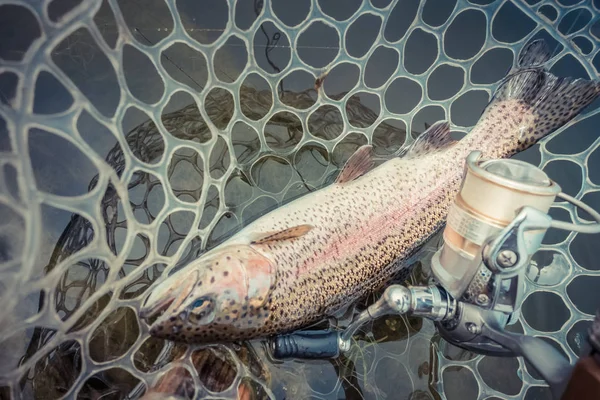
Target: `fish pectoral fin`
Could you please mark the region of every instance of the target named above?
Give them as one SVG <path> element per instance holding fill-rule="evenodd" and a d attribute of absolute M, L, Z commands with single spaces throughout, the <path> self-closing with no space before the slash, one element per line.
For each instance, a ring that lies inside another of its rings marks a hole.
<path fill-rule="evenodd" d="M 275 273 L 271 273 L 265 274 L 256 274 L 254 278 L 250 279 L 248 287 L 248 305 L 256 309 L 262 307 L 267 301 L 276 281 L 276 277 Z"/>
<path fill-rule="evenodd" d="M 251 244 L 264 244 L 275 241 L 288 240 L 297 238 L 302 236 L 309 232 L 314 226 L 307 224 L 302 224 L 304 225 L 299 225 L 279 231 L 275 232 L 268 232 L 260 234 L 257 234 L 255 238 L 251 242 Z"/>
<path fill-rule="evenodd" d="M 253 308 L 255 309 L 259 309 L 261 307 L 266 303 L 266 298 L 268 297 L 264 296 L 266 297 L 261 297 L 265 300 L 260 300 L 259 301 L 260 297 L 255 298 L 251 298 L 248 302 L 248 305 Z"/>
<path fill-rule="evenodd" d="M 250 263 L 246 266 L 248 279 L 247 284 L 248 305 L 256 309 L 260 308 L 266 303 L 271 292 L 277 280 L 275 268 L 267 259 L 261 259 Z"/>
<path fill-rule="evenodd" d="M 353 181 L 368 171 L 374 165 L 372 147 L 371 145 L 363 145 L 348 159 L 341 172 L 334 183 L 338 184 Z"/>
<path fill-rule="evenodd" d="M 449 122 L 437 122 L 431 126 L 417 138 L 405 153 L 404 158 L 412 158 L 439 151 L 450 147 L 457 143 L 450 135 Z"/>

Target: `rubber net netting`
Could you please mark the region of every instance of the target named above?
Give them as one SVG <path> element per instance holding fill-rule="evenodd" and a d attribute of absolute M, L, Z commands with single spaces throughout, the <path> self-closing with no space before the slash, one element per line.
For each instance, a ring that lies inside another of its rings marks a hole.
<path fill-rule="evenodd" d="M 329 183 L 346 159 L 362 144 L 371 143 L 382 159 L 397 154 L 431 123 L 448 118 L 458 137 L 474 125 L 494 90 L 525 44 L 542 37 L 555 52 L 549 64 L 556 75 L 599 78 L 599 2 L 570 0 L 551 1 L 351 0 L 279 0 L 23 1 L 0 1 L 0 398 L 138 398 L 160 385 L 183 397 L 234 398 L 457 398 L 463 399 L 549 397 L 545 383 L 520 359 L 478 356 L 444 344 L 429 321 L 399 317 L 381 318 L 357 337 L 351 351 L 335 361 L 273 363 L 267 359 L 261 341 L 232 346 L 185 346 L 148 337 L 148 326 L 135 316 L 146 291 L 161 275 L 178 268 L 268 210 Z M 600 276 L 593 236 L 551 231 L 529 269 L 526 298 L 519 323 L 510 328 L 543 337 L 574 361 L 600 299 Z M 518 157 L 539 165 L 569 193 L 598 208 L 600 201 L 599 111 L 596 103 L 566 127 Z M 576 221 L 587 218 L 565 203 L 555 205 L 552 217 Z M 422 279 L 419 266 L 411 279 Z"/>

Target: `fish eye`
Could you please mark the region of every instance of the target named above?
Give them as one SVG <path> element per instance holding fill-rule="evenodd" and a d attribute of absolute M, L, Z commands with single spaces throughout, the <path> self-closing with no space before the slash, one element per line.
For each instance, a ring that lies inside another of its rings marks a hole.
<path fill-rule="evenodd" d="M 202 297 L 196 298 L 196 299 L 192 301 L 188 307 L 188 311 L 189 310 L 193 313 L 197 313 L 203 311 L 207 311 L 211 308 L 211 304 L 212 304 L 211 298 L 204 296 Z"/>
<path fill-rule="evenodd" d="M 188 320 L 189 322 L 196 323 L 208 316 L 213 312 L 213 303 L 212 298 L 205 296 L 194 299 L 185 310 L 186 316 L 185 320 Z"/>
<path fill-rule="evenodd" d="M 202 306 L 205 302 L 206 300 L 203 298 L 198 298 L 200 299 L 196 299 L 192 305 L 193 308 L 197 308 Z"/>

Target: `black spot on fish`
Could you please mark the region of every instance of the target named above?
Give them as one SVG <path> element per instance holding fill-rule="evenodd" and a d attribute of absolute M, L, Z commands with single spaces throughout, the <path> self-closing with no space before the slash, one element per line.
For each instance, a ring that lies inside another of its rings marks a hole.
<path fill-rule="evenodd" d="M 228 256 L 226 258 L 228 261 L 232 259 L 230 258 L 232 257 Z"/>
<path fill-rule="evenodd" d="M 224 271 L 223 274 L 224 277 L 226 277 L 230 274 L 229 273 L 228 271 Z"/>
<path fill-rule="evenodd" d="M 212 276 L 210 282 L 211 284 L 215 282 L 215 278 L 213 277 Z"/>

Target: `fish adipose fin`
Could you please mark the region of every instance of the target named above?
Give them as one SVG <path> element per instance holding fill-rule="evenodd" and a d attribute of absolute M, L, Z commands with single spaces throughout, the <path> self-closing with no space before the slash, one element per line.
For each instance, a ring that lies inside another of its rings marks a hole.
<path fill-rule="evenodd" d="M 447 148 L 457 143 L 457 141 L 451 138 L 450 134 L 449 123 L 447 122 L 437 122 L 431 126 L 417 138 L 407 150 L 404 155 L 404 158 L 412 158 L 439 151 Z"/>
<path fill-rule="evenodd" d="M 251 244 L 264 244 L 275 241 L 288 240 L 300 237 L 304 235 L 310 231 L 314 227 L 311 225 L 305 224 L 303 225 L 298 225 L 281 231 L 275 232 L 269 232 L 262 234 L 258 234 L 251 242 Z"/>
<path fill-rule="evenodd" d="M 352 181 L 356 179 L 368 171 L 374 165 L 372 147 L 371 145 L 363 145 L 348 159 L 341 172 L 335 182 L 336 184 L 340 184 Z"/>
<path fill-rule="evenodd" d="M 539 40 L 524 47 L 519 58 L 519 68 L 508 75 L 496 92 L 493 98 L 487 107 L 485 113 L 502 106 L 502 103 L 512 100 L 518 100 L 532 110 L 535 117 L 534 125 L 525 132 L 520 132 L 520 143 L 526 147 L 564 125 L 576 116 L 588 105 L 600 95 L 600 82 L 580 79 L 558 77 L 545 70 L 542 65 L 549 59 L 550 55 L 547 47 L 543 41 Z"/>

